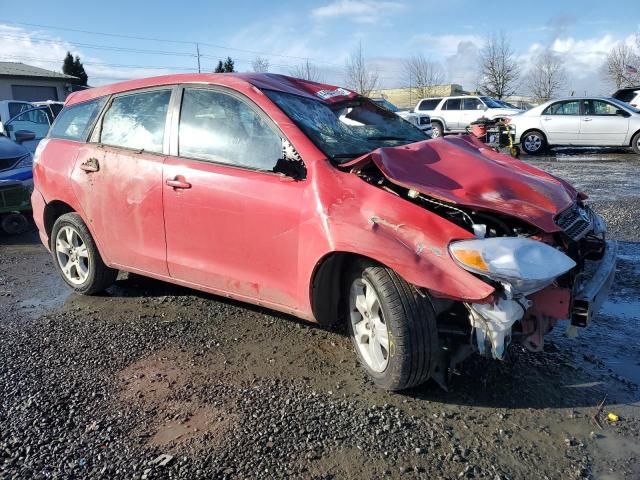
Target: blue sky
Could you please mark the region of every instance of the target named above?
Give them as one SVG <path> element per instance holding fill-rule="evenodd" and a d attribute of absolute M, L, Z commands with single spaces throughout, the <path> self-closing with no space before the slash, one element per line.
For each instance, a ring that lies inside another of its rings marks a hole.
<path fill-rule="evenodd" d="M 486 34 L 503 30 L 510 38 L 524 70 L 538 51 L 550 49 L 562 57 L 570 78 L 569 89 L 591 93 L 604 93 L 612 89 L 602 80 L 602 65 L 608 50 L 622 42 L 633 44 L 635 34 L 640 31 L 640 11 L 636 0 L 610 2 L 541 0 L 534 3 L 488 1 L 483 3 L 459 0 L 439 1 L 369 0 L 282 1 L 277 3 L 248 1 L 223 2 L 209 1 L 162 2 L 113 0 L 108 2 L 78 4 L 74 7 L 51 1 L 11 2 L 10 8 L 0 8 L 0 60 L 19 61 L 57 70 L 67 49 L 82 57 L 92 84 L 108 83 L 121 79 L 183 71 L 193 71 L 197 64 L 193 42 L 200 42 L 202 71 L 212 71 L 218 59 L 231 55 L 240 71 L 250 70 L 252 60 L 259 55 L 271 61 L 270 71 L 285 73 L 306 58 L 320 69 L 326 82 L 342 84 L 344 62 L 360 42 L 371 67 L 378 70 L 384 87 L 401 86 L 406 82 L 402 63 L 411 55 L 422 54 L 441 65 L 446 79 L 472 89 L 477 79 L 477 55 Z M 67 30 L 63 28 L 159 39 L 149 40 L 122 38 Z"/>

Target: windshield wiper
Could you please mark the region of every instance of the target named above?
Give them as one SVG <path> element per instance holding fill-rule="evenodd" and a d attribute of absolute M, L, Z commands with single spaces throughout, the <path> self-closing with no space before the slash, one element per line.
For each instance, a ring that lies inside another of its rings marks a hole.
<path fill-rule="evenodd" d="M 359 153 L 343 153 L 331 155 L 332 160 L 333 159 L 343 159 L 354 158 L 359 157 L 368 153 L 370 152 L 361 152 Z"/>

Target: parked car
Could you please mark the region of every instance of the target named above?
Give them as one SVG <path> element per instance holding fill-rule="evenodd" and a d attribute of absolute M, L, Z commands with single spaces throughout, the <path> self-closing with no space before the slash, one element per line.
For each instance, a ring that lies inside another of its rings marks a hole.
<path fill-rule="evenodd" d="M 469 135 L 432 139 L 385 108 L 346 89 L 273 74 L 186 74 L 134 80 L 73 93 L 46 139 L 41 142 L 35 155 L 32 206 L 40 235 L 64 281 L 78 293 L 93 294 L 111 286 L 121 269 L 285 312 L 321 324 L 346 322 L 360 363 L 375 383 L 393 391 L 417 385 L 432 377 L 443 383 L 450 368 L 473 351 L 501 360 L 510 341 L 519 341 L 532 350 L 543 349 L 543 337 L 559 319 L 571 319 L 573 326 L 586 326 L 604 299 L 615 272 L 615 243 L 605 240 L 603 220 L 586 204 L 586 196 L 559 178 L 490 149 Z"/>
<path fill-rule="evenodd" d="M 400 117 L 408 121 L 430 136 L 432 135 L 432 127 L 429 115 L 412 112 L 408 110 L 399 109 L 396 105 L 383 98 L 371 98 L 375 103 L 393 112 Z"/>
<path fill-rule="evenodd" d="M 510 122 L 516 128 L 516 142 L 520 142 L 522 150 L 533 155 L 544 152 L 547 147 L 556 146 L 618 146 L 631 147 L 636 153 L 640 153 L 640 110 L 613 98 L 602 97 L 584 98 L 569 97 L 550 101 L 518 115 L 511 117 Z"/>
<path fill-rule="evenodd" d="M 433 132 L 433 137 L 439 137 L 451 133 L 465 133 L 468 126 L 473 122 L 483 117 L 491 120 L 508 117 L 522 111 L 515 108 L 509 108 L 489 96 L 451 96 L 453 97 L 426 98 L 419 101 L 414 109 L 415 113 L 425 113 L 430 115 Z"/>
<path fill-rule="evenodd" d="M 25 110 L 26 110 L 34 107 L 30 102 L 13 100 L 0 100 L 0 123 L 6 123 L 11 119 L 18 115 Z"/>
<path fill-rule="evenodd" d="M 48 116 L 51 123 L 53 122 L 60 112 L 64 106 L 64 102 L 48 100 L 46 101 L 31 102 L 34 107 L 46 107 L 46 112 Z"/>
<path fill-rule="evenodd" d="M 32 183 L 32 154 L 22 145 L 5 136 L 0 133 L 0 181 L 5 180 L 14 180 L 23 181 L 31 185 Z"/>
<path fill-rule="evenodd" d="M 26 147 L 30 152 L 34 153 L 38 144 L 47 134 L 50 128 L 52 121 L 50 116 L 48 107 L 33 107 L 31 104 L 30 108 L 22 110 L 20 113 L 5 123 L 0 123 L 0 133 L 8 137 L 16 142 Z"/>
<path fill-rule="evenodd" d="M 613 93 L 612 97 L 620 101 L 627 103 L 636 108 L 640 108 L 640 86 L 633 87 L 629 87 L 620 89 Z"/>

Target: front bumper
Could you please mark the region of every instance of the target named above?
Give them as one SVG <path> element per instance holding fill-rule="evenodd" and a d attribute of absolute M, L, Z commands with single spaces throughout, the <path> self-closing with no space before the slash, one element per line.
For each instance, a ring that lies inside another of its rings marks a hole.
<path fill-rule="evenodd" d="M 574 325 L 584 327 L 591 321 L 606 299 L 610 290 L 615 276 L 617 252 L 617 243 L 614 241 L 606 241 L 605 250 L 602 258 L 589 278 L 581 274 L 574 288 L 573 299 L 573 306 L 571 314 L 571 323 Z"/>

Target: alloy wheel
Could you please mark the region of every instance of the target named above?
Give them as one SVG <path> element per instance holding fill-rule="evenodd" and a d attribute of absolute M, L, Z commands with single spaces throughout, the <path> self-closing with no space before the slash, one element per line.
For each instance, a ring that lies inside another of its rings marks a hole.
<path fill-rule="evenodd" d="M 89 254 L 87 247 L 77 230 L 70 225 L 66 225 L 58 231 L 55 241 L 56 257 L 61 270 L 66 279 L 73 284 L 80 285 L 84 283 L 88 278 L 90 261 Z"/>
<path fill-rule="evenodd" d="M 350 318 L 355 343 L 361 357 L 370 369 L 378 373 L 383 372 L 387 367 L 389 360 L 389 334 L 384 318 L 379 298 L 371 283 L 364 278 L 357 278 L 351 285 L 349 298 Z"/>
<path fill-rule="evenodd" d="M 536 152 L 541 148 L 542 144 L 542 140 L 539 135 L 535 134 L 530 134 L 525 137 L 524 146 L 528 152 Z"/>

